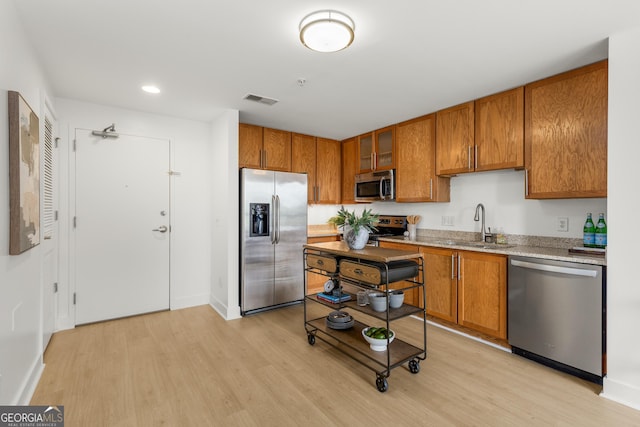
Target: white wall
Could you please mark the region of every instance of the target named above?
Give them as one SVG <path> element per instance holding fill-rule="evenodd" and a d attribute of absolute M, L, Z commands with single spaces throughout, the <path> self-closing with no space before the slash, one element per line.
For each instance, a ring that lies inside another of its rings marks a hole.
<path fill-rule="evenodd" d="M 638 330 L 640 323 L 640 281 L 638 277 L 638 253 L 636 245 L 640 240 L 638 224 L 639 205 L 638 201 L 640 174 L 638 163 L 640 156 L 640 139 L 638 131 L 638 118 L 640 114 L 640 54 L 640 27 L 628 32 L 611 36 L 609 42 L 609 68 L 608 205 L 609 210 L 607 272 L 608 281 L 607 350 L 608 372 L 604 382 L 603 396 L 640 409 L 640 337 Z"/>
<path fill-rule="evenodd" d="M 0 6 L 0 51 L 2 55 L 0 62 L 0 152 L 0 225 L 0 404 L 23 404 L 27 402 L 42 370 L 41 355 L 42 351 L 41 298 L 41 250 L 38 246 L 20 255 L 9 256 L 9 208 L 8 155 L 8 130 L 7 90 L 19 91 L 42 121 L 43 116 L 42 99 L 49 90 L 47 81 L 34 52 L 28 42 L 12 2 L 1 1 Z"/>
<path fill-rule="evenodd" d="M 417 214 L 422 216 L 418 229 L 450 230 L 476 232 L 480 232 L 480 223 L 473 220 L 477 203 L 481 203 L 485 206 L 486 218 L 486 226 L 495 229 L 500 226 L 506 235 L 510 234 L 573 238 L 582 238 L 582 232 L 587 212 L 592 212 L 596 217 L 599 212 L 607 215 L 606 199 L 524 200 L 524 171 L 505 170 L 461 175 L 451 178 L 450 203 L 403 203 L 381 202 L 365 205 L 351 205 L 347 208 L 359 212 L 364 208 L 372 208 L 375 213 L 404 215 Z M 309 224 L 322 224 L 335 213 L 337 207 L 316 205 L 309 208 Z M 569 232 L 557 231 L 557 217 L 565 217 L 569 219 Z M 453 226 L 442 226 L 442 216 L 453 216 Z"/>
<path fill-rule="evenodd" d="M 170 293 L 170 308 L 174 309 L 209 303 L 209 278 L 211 273 L 209 260 L 211 224 L 210 173 L 211 142 L 210 125 L 206 123 L 121 109 L 65 99 L 57 98 L 56 105 L 61 133 L 61 146 L 68 158 L 69 171 L 72 177 L 74 168 L 73 153 L 70 149 L 75 128 L 102 129 L 115 122 L 117 131 L 122 133 L 169 139 L 171 146 L 171 169 L 178 174 L 171 176 L 171 208 Z M 71 228 L 69 242 L 70 252 L 69 281 L 60 283 L 59 297 L 62 301 L 59 311 L 59 317 L 67 319 L 65 324 L 60 324 L 58 328 L 74 326 L 73 305 L 69 302 L 75 287 L 73 277 L 74 263 L 73 232 Z M 68 192 L 68 205 L 60 210 L 68 212 L 62 215 L 62 222 L 68 222 L 74 211 L 73 179 L 65 179 L 62 183 L 62 193 Z M 117 164 L 113 171 L 117 174 Z M 66 313 L 62 306 L 67 308 Z"/>
<path fill-rule="evenodd" d="M 211 286 L 211 305 L 226 319 L 240 318 L 239 299 L 239 179 L 237 166 L 238 162 L 238 133 L 239 111 L 233 110 L 225 113 L 213 121 L 212 128 L 212 153 L 210 161 L 212 183 L 210 190 L 213 203 L 212 219 L 213 223 L 211 262 L 212 267 Z"/>

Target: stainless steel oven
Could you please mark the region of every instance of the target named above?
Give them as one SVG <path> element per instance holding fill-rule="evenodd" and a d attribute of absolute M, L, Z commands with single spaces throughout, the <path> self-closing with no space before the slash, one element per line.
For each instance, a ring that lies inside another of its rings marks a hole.
<path fill-rule="evenodd" d="M 370 234 L 367 245 L 372 246 L 379 246 L 378 238 L 382 237 L 403 236 L 405 231 L 407 230 L 407 217 L 399 215 L 379 215 L 379 221 L 376 226 L 377 230 L 376 232 Z"/>
<path fill-rule="evenodd" d="M 386 201 L 395 200 L 395 191 L 394 170 L 378 171 L 360 174 L 357 174 L 355 178 L 355 201 L 359 202 Z"/>

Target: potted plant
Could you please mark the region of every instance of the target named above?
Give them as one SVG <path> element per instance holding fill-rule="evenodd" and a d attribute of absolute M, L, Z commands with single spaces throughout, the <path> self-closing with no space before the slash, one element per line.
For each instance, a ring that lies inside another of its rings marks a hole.
<path fill-rule="evenodd" d="M 354 211 L 350 212 L 342 206 L 336 215 L 330 218 L 328 223 L 338 227 L 342 227 L 343 231 L 343 238 L 351 249 L 363 249 L 369 239 L 369 233 L 377 230 L 375 225 L 378 221 L 379 214 L 373 214 L 371 209 L 363 209 L 362 215 L 358 216 Z"/>

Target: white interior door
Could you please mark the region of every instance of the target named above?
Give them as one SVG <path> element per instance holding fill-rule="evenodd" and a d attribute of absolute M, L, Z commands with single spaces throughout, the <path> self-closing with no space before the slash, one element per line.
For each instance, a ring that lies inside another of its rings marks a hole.
<path fill-rule="evenodd" d="M 76 129 L 76 195 L 75 224 L 76 324 L 81 324 L 161 310 L 169 308 L 169 253 L 170 236 L 169 194 L 170 148 L 168 140 L 120 134 L 118 138 L 94 136 L 90 130 Z"/>

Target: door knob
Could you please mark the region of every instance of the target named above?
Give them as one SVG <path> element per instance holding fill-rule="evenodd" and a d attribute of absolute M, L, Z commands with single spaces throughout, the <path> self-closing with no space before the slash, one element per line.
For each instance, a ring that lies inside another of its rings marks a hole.
<path fill-rule="evenodd" d="M 157 228 L 152 230 L 153 231 L 158 231 L 162 233 L 164 233 L 168 231 L 168 229 L 165 225 L 161 226 Z"/>

